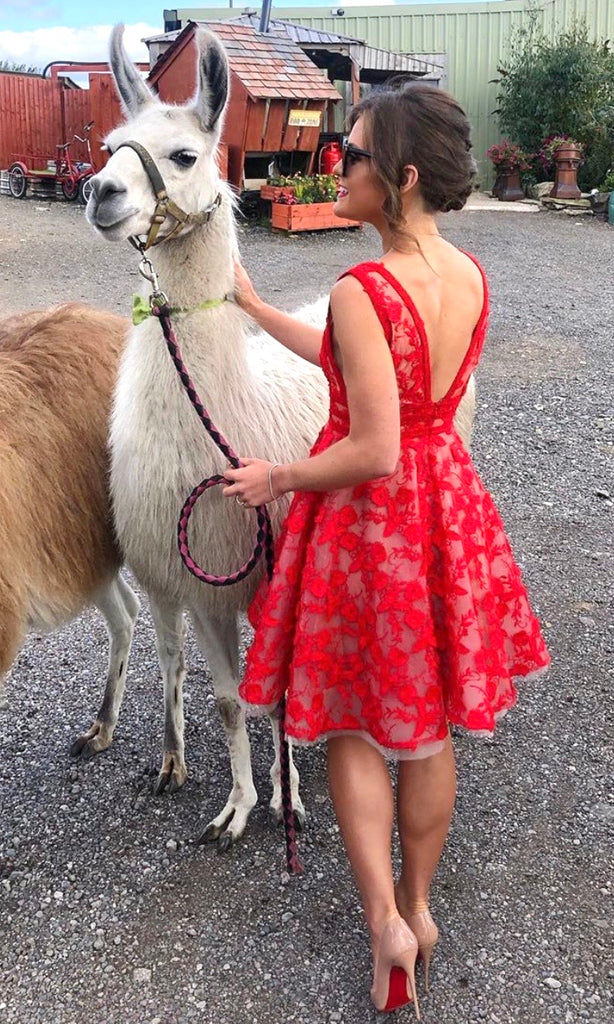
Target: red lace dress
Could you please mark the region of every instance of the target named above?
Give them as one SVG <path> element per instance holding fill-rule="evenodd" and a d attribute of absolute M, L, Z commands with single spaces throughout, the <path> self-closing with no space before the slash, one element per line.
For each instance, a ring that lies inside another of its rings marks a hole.
<path fill-rule="evenodd" d="M 549 657 L 497 511 L 453 425 L 453 417 L 481 353 L 487 326 L 488 294 L 484 277 L 484 306 L 465 358 L 447 395 L 436 403 L 430 397 L 430 358 L 423 323 L 409 295 L 381 263 L 364 263 L 347 272 L 358 278 L 373 304 L 393 354 L 401 406 L 401 453 L 395 473 L 387 478 L 328 492 L 296 492 L 278 542 L 274 579 L 260 588 L 248 612 L 256 631 L 239 694 L 247 704 L 272 706 L 287 694 L 286 729 L 294 741 L 311 742 L 340 733 L 357 733 L 389 755 L 401 758 L 423 757 L 441 750 L 449 722 L 490 734 L 498 717 L 517 702 L 513 679 L 547 666 Z M 313 456 L 348 434 L 349 423 L 345 384 L 333 357 L 330 313 L 321 348 L 321 362 L 330 387 L 330 417 L 311 451 Z"/>

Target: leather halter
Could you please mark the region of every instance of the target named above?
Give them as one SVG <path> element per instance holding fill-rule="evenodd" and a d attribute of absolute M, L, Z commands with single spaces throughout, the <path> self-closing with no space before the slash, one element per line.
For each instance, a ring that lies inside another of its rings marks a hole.
<path fill-rule="evenodd" d="M 141 252 L 163 241 L 177 236 L 185 227 L 207 223 L 221 204 L 222 196 L 220 192 L 210 205 L 198 213 L 186 213 L 168 196 L 164 181 L 152 157 L 140 143 L 133 141 L 128 141 L 120 144 L 117 148 L 130 148 L 137 154 L 150 181 L 156 198 L 156 205 L 151 220 L 148 234 L 145 242 L 141 242 L 138 236 L 130 236 L 131 243 Z M 168 216 L 173 217 L 177 222 L 175 226 L 168 234 L 158 237 L 158 232 Z"/>

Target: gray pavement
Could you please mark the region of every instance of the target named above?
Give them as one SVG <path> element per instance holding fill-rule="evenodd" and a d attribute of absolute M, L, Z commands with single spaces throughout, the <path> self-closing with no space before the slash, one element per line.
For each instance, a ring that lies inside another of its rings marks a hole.
<path fill-rule="evenodd" d="M 614 1019 L 612 937 L 613 823 L 612 769 L 614 692 L 613 550 L 614 234 L 606 224 L 549 212 L 514 218 L 493 208 L 446 215 L 441 222 L 445 236 L 479 256 L 490 278 L 493 308 L 489 340 L 478 374 L 478 419 L 474 449 L 475 464 L 498 502 L 554 657 L 550 674 L 520 687 L 520 701 L 490 741 L 456 735 L 460 790 L 453 828 L 433 890 L 433 910 L 443 934 L 432 965 L 432 992 L 421 1001 L 425 1024 L 572 1024 L 577 1021 L 608 1024 Z M 188 782 L 180 794 L 151 797 L 162 742 L 162 699 L 150 616 L 146 607 L 138 623 L 124 706 L 112 748 L 87 765 L 70 762 L 70 742 L 93 718 L 102 692 L 106 652 L 106 630 L 93 612 L 51 636 L 29 638 L 6 682 L 0 716 L 0 1023 L 5 1024 L 287 1024 L 364 1024 L 378 1019 L 368 999 L 370 953 L 327 793 L 322 749 L 300 750 L 297 755 L 309 819 L 300 843 L 307 874 L 290 882 L 282 874 L 282 835 L 268 821 L 270 737 L 263 722 L 250 725 L 256 782 L 261 797 L 242 843 L 224 857 L 191 841 L 220 808 L 229 788 L 228 763 L 206 666 L 189 636 L 186 693 Z M 0 313 L 81 298 L 112 310 L 126 310 L 137 281 L 136 260 L 129 247 L 109 247 L 93 236 L 79 207 L 0 197 Z M 288 237 L 245 225 L 241 243 L 245 261 L 263 295 L 290 309 L 325 292 L 344 267 L 379 254 L 372 231 Z M 408 1009 L 395 1016 L 400 1022 L 413 1019 Z"/>

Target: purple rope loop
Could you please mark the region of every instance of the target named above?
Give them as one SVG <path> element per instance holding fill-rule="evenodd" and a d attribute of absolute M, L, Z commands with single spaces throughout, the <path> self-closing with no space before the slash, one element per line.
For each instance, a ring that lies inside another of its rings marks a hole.
<path fill-rule="evenodd" d="M 274 547 L 272 525 L 266 504 L 255 508 L 258 526 L 255 545 L 252 554 L 244 564 L 232 574 L 220 576 L 207 572 L 197 565 L 191 554 L 188 543 L 188 525 L 190 516 L 197 501 L 208 488 L 227 482 L 223 475 L 217 474 L 203 480 L 190 494 L 181 510 L 177 530 L 179 552 L 186 568 L 199 580 L 214 586 L 228 586 L 243 580 L 255 567 L 264 551 L 268 579 L 272 579 L 274 563 Z M 184 363 L 170 318 L 170 307 L 166 304 L 158 306 L 154 304 L 151 311 L 160 321 L 168 351 L 192 404 L 209 435 L 234 468 L 239 468 L 242 464 L 238 456 L 212 421 L 197 392 Z M 303 869 L 299 859 L 291 791 L 289 746 L 285 726 L 285 697 L 279 707 L 280 753 L 280 776 L 286 848 L 287 869 L 290 874 L 300 874 Z"/>

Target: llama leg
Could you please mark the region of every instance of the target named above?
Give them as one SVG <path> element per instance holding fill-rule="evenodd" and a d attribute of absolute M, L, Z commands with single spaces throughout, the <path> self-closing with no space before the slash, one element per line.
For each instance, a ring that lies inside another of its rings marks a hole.
<path fill-rule="evenodd" d="M 258 800 L 253 781 L 250 750 L 245 720 L 245 713 L 237 699 L 239 640 L 236 614 L 224 620 L 210 618 L 200 611 L 193 613 L 194 626 L 199 645 L 206 658 L 212 675 L 217 706 L 223 722 L 230 758 L 233 787 L 227 801 L 221 812 L 207 825 L 199 838 L 199 842 L 217 840 L 220 853 L 226 850 L 243 834 L 250 813 Z"/>
<path fill-rule="evenodd" d="M 71 748 L 71 756 L 80 756 L 85 760 L 108 748 L 112 741 L 124 692 L 127 667 L 135 622 L 141 603 L 119 573 L 95 595 L 94 603 L 105 619 L 110 640 L 109 664 L 104 698 L 97 716 L 89 730 L 76 739 Z"/>
<path fill-rule="evenodd" d="M 162 604 L 150 597 L 150 605 L 156 633 L 158 656 L 163 678 L 164 690 L 164 746 L 162 766 L 153 790 L 155 795 L 160 795 L 166 788 L 171 793 L 182 787 L 187 777 L 184 752 L 183 683 L 186 673 L 183 649 L 186 631 L 183 609 Z"/>
<path fill-rule="evenodd" d="M 14 593 L 6 587 L 0 579 L 0 705 L 2 706 L 2 690 L 4 678 L 8 672 L 23 642 L 25 633 L 26 611 Z"/>
<path fill-rule="evenodd" d="M 273 787 L 273 793 L 270 803 L 270 811 L 272 816 L 277 823 L 281 822 L 283 817 L 282 804 L 280 758 L 280 725 L 279 716 L 275 713 L 271 713 L 270 718 L 275 754 L 275 759 L 270 771 L 270 776 Z M 292 744 L 289 740 L 289 757 L 292 805 L 296 824 L 300 827 L 304 825 L 306 814 L 302 800 L 299 793 L 299 774 L 294 764 L 293 757 Z"/>

